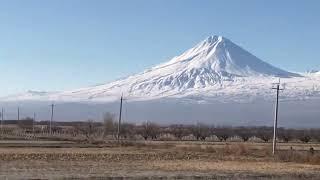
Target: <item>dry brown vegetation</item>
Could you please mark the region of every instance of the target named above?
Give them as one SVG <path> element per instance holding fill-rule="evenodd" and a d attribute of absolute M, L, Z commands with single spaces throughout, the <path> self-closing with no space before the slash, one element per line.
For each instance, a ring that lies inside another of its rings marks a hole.
<path fill-rule="evenodd" d="M 238 142 L 232 143 L 181 142 L 177 141 L 173 142 L 151 141 L 122 141 L 118 143 L 114 141 L 109 141 L 102 145 L 92 145 L 88 148 L 79 148 L 77 143 L 72 142 L 59 144 L 59 142 L 48 143 L 48 147 L 41 147 L 42 142 L 38 142 L 39 148 L 36 143 L 31 143 L 34 147 L 23 147 L 19 141 L 17 144 L 22 146 L 9 147 L 5 145 L 15 143 L 11 141 L 7 141 L 0 144 L 0 178 L 44 178 L 89 178 L 122 177 L 139 179 L 143 178 L 160 179 L 194 179 L 198 178 L 215 179 L 232 179 L 236 178 L 243 179 L 279 179 L 320 179 L 320 153 L 318 149 L 320 145 L 314 144 L 316 150 L 312 153 L 304 150 L 297 150 L 300 144 L 289 144 L 294 150 L 280 144 L 276 157 L 271 156 L 270 143 L 242 143 Z"/>
<path fill-rule="evenodd" d="M 271 152 L 272 127 L 215 127 L 202 124 L 192 125 L 182 125 L 160 126 L 154 123 L 146 122 L 141 125 L 123 124 L 121 128 L 121 137 L 119 143 L 116 139 L 117 135 L 117 124 L 112 114 L 106 114 L 103 123 L 99 123 L 92 120 L 86 122 L 56 123 L 53 129 L 53 134 L 49 134 L 46 123 L 40 122 L 34 126 L 30 119 L 22 121 L 17 124 L 5 125 L 0 135 L 0 179 L 7 178 L 11 179 L 32 178 L 51 178 L 55 179 L 68 178 L 119 178 L 123 177 L 133 179 L 237 179 L 320 179 L 320 156 L 319 129 L 300 130 L 290 129 L 280 129 L 278 139 L 278 151 L 274 157 Z"/>

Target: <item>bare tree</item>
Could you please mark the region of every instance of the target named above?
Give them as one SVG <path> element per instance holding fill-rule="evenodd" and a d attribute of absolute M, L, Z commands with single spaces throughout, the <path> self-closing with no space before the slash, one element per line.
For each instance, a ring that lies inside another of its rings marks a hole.
<path fill-rule="evenodd" d="M 208 125 L 198 123 L 198 124 L 191 127 L 191 131 L 193 135 L 197 140 L 201 140 L 203 141 L 208 137 L 210 136 L 210 130 L 209 126 L 206 126 Z"/>
<path fill-rule="evenodd" d="M 134 124 L 127 123 L 123 123 L 122 125 L 121 136 L 122 134 L 123 138 L 127 139 L 128 138 L 133 138 L 136 134 L 136 128 Z"/>
<path fill-rule="evenodd" d="M 253 135 L 253 128 L 245 127 L 241 127 L 237 128 L 234 130 L 235 134 L 241 138 L 244 142 L 247 142 Z"/>
<path fill-rule="evenodd" d="M 18 127 L 26 131 L 30 131 L 32 129 L 33 125 L 33 118 L 28 117 L 21 119 L 18 123 Z"/>
<path fill-rule="evenodd" d="M 87 141 L 92 142 L 94 140 L 94 136 L 96 132 L 99 125 L 93 120 L 89 119 L 87 122 L 83 123 L 80 124 L 76 126 L 77 131 L 86 136 Z"/>
<path fill-rule="evenodd" d="M 216 136 L 220 141 L 227 141 L 227 139 L 233 136 L 233 132 L 232 128 L 224 127 L 212 127 L 211 130 L 211 134 Z"/>
<path fill-rule="evenodd" d="M 312 138 L 311 131 L 309 130 L 299 130 L 298 132 L 298 136 L 299 138 L 298 139 L 302 142 L 306 143 L 310 142 Z"/>
<path fill-rule="evenodd" d="M 293 139 L 294 135 L 294 130 L 290 129 L 279 128 L 278 131 L 278 137 L 283 140 L 283 141 L 287 143 Z"/>
<path fill-rule="evenodd" d="M 188 135 L 191 134 L 190 130 L 185 126 L 181 124 L 182 125 L 171 125 L 170 128 L 169 133 L 171 134 L 180 140 L 182 140 L 183 137 Z"/>
<path fill-rule="evenodd" d="M 313 139 L 319 142 L 320 142 L 320 129 L 312 129 L 311 131 L 312 137 Z"/>
<path fill-rule="evenodd" d="M 158 125 L 154 123 L 145 122 L 147 123 L 143 123 L 141 127 L 138 128 L 138 134 L 141 135 L 146 141 L 149 138 L 153 139 L 153 140 L 158 138 L 158 137 L 160 133 L 160 129 Z"/>
<path fill-rule="evenodd" d="M 117 131 L 117 124 L 115 120 L 115 115 L 110 113 L 105 113 L 104 117 L 103 121 L 104 119 L 103 130 L 103 136 L 105 137 L 109 135 L 115 136 Z"/>
<path fill-rule="evenodd" d="M 147 123 L 145 123 L 140 127 L 139 127 L 137 131 L 139 135 L 140 135 L 145 139 L 143 140 L 147 140 L 149 136 L 149 131 L 147 125 L 148 127 Z"/>
<path fill-rule="evenodd" d="M 273 134 L 273 129 L 269 127 L 262 127 L 257 129 L 256 137 L 257 137 L 264 141 L 264 142 L 268 142 L 271 138 L 272 140 Z"/>
<path fill-rule="evenodd" d="M 150 123 L 148 127 L 150 130 L 150 135 L 151 139 L 155 140 L 156 139 L 159 137 L 160 133 L 160 128 L 157 124 L 153 123 Z"/>

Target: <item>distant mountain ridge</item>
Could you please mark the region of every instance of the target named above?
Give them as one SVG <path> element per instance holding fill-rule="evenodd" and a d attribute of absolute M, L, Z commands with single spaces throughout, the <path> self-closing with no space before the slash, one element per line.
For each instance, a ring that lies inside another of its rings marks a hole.
<path fill-rule="evenodd" d="M 25 100 L 44 101 L 65 101 L 106 102 L 116 101 L 122 93 L 133 101 L 145 101 L 153 99 L 171 98 L 191 100 L 199 102 L 222 101 L 245 101 L 256 98 L 269 99 L 273 92 L 270 88 L 273 82 L 277 82 L 280 77 L 284 86 L 290 90 L 283 93 L 283 97 L 291 99 L 301 99 L 313 97 L 317 98 L 320 97 L 319 78 L 314 76 L 302 75 L 286 71 L 268 64 L 232 42 L 228 39 L 221 36 L 210 36 L 182 54 L 173 58 L 167 62 L 158 65 L 138 74 L 106 84 L 74 90 L 54 93 L 34 93 L 30 92 L 17 96 L 12 96 L 1 99 L 5 101 Z"/>

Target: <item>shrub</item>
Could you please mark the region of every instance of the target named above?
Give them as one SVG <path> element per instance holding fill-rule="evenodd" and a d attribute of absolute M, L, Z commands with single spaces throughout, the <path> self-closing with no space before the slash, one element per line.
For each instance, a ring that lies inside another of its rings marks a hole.
<path fill-rule="evenodd" d="M 18 127 L 25 130 L 29 130 L 32 129 L 34 122 L 33 118 L 27 117 L 23 119 L 21 119 L 18 123 Z"/>
<path fill-rule="evenodd" d="M 173 135 L 175 137 L 180 140 L 182 140 L 183 137 L 188 135 L 192 133 L 190 131 L 186 126 L 182 125 L 171 125 L 169 129 L 169 133 Z"/>
<path fill-rule="evenodd" d="M 110 113 L 105 113 L 103 120 L 104 121 L 103 128 L 103 136 L 105 137 L 109 135 L 116 136 L 117 130 L 117 123 L 115 121 L 115 115 Z"/>
<path fill-rule="evenodd" d="M 146 141 L 149 137 L 150 138 L 153 140 L 157 139 L 160 134 L 160 129 L 158 125 L 154 123 L 153 123 L 145 122 L 147 123 L 143 123 L 142 126 L 138 127 L 137 130 L 137 134 L 141 135 Z"/>
<path fill-rule="evenodd" d="M 276 154 L 275 159 L 280 161 L 289 162 L 305 163 L 316 164 L 320 164 L 320 155 L 318 154 L 313 154 L 308 151 L 296 151 L 293 150 L 289 151 L 278 151 Z"/>
<path fill-rule="evenodd" d="M 311 135 L 313 139 L 319 142 L 320 142 L 320 129 L 312 129 L 311 131 Z"/>
<path fill-rule="evenodd" d="M 196 125 L 191 127 L 191 131 L 193 135 L 197 140 L 201 140 L 203 141 L 208 137 L 210 136 L 210 130 L 208 126 L 204 124 L 198 124 Z"/>
<path fill-rule="evenodd" d="M 233 136 L 234 134 L 232 128 L 224 127 L 212 127 L 211 129 L 211 133 L 217 137 L 220 141 L 227 141 L 228 138 Z"/>
<path fill-rule="evenodd" d="M 290 141 L 294 138 L 294 130 L 290 129 L 279 128 L 278 133 L 278 137 L 282 140 L 287 143 Z"/>
<path fill-rule="evenodd" d="M 257 130 L 256 137 L 257 137 L 264 141 L 264 142 L 268 142 L 271 138 L 272 140 L 273 134 L 273 129 L 268 127 L 262 127 L 258 129 Z"/>
<path fill-rule="evenodd" d="M 312 138 L 310 130 L 300 130 L 298 133 L 298 139 L 302 142 L 306 143 L 310 142 L 310 141 Z"/>
<path fill-rule="evenodd" d="M 253 129 L 246 127 L 238 127 L 240 128 L 236 128 L 234 132 L 235 132 L 235 135 L 239 136 L 244 142 L 248 141 L 253 135 Z"/>
<path fill-rule="evenodd" d="M 86 136 L 87 141 L 92 142 L 93 142 L 94 138 L 94 135 L 97 130 L 98 126 L 98 124 L 93 121 L 95 120 L 91 120 L 89 119 L 86 123 L 82 123 L 78 125 L 75 127 L 78 132 L 79 133 L 80 133 Z"/>

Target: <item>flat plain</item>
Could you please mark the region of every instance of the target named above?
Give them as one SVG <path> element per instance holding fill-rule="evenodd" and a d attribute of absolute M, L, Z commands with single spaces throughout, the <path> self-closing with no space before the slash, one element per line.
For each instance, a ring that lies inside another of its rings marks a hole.
<path fill-rule="evenodd" d="M 101 144 L 81 144 L 73 142 L 47 141 L 0 141 L 0 179 L 320 179 L 320 144 L 286 143 L 279 143 L 277 155 L 273 156 L 271 152 L 271 143 L 233 142 L 159 141 L 123 141 L 119 143 L 112 141 Z M 313 147 L 314 151 L 310 153 L 309 148 Z"/>

